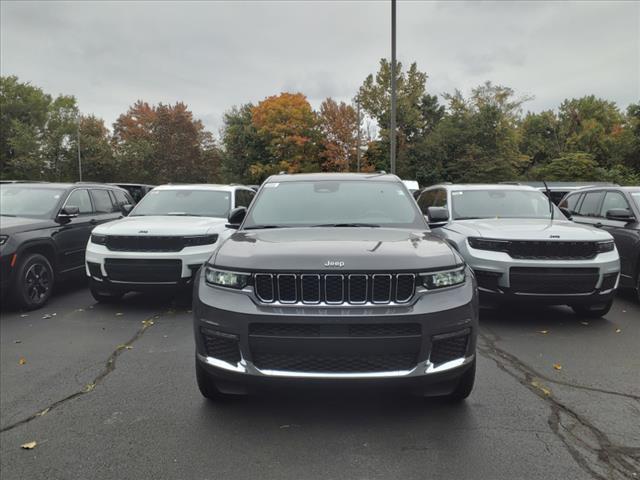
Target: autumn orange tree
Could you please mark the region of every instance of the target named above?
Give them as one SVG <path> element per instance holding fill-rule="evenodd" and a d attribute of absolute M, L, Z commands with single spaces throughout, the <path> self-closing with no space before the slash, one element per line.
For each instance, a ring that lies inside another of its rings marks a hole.
<path fill-rule="evenodd" d="M 266 98 L 252 109 L 252 122 L 255 127 L 257 134 L 264 143 L 269 157 L 266 162 L 252 165 L 250 170 L 255 180 L 261 180 L 266 173 L 283 168 L 290 172 L 318 171 L 320 167 L 318 153 L 320 141 L 316 115 L 306 97 L 300 93 L 284 93 Z"/>

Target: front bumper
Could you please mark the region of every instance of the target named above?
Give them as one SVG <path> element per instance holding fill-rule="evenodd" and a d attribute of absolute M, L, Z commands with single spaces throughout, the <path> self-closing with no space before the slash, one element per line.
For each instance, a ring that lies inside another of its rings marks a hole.
<path fill-rule="evenodd" d="M 614 296 L 619 282 L 620 263 L 617 250 L 599 254 L 594 259 L 584 260 L 532 260 L 514 259 L 506 253 L 474 249 L 467 245 L 466 250 L 461 253 L 476 275 L 482 303 L 521 302 L 535 302 L 549 305 L 606 303 Z M 578 281 L 583 281 L 582 272 L 591 277 L 585 288 L 578 286 Z"/>
<path fill-rule="evenodd" d="M 193 307 L 197 362 L 218 382 L 248 387 L 255 384 L 288 383 L 319 383 L 361 384 L 382 382 L 437 385 L 445 381 L 447 390 L 454 388 L 457 380 L 474 360 L 478 322 L 478 302 L 473 276 L 469 275 L 463 286 L 443 290 L 417 293 L 413 301 L 405 305 L 263 305 L 254 298 L 251 286 L 242 291 L 207 286 L 199 276 L 196 280 Z M 235 355 L 218 355 L 211 350 L 211 337 L 220 338 L 237 349 Z M 411 355 L 412 360 L 401 364 L 390 362 L 394 369 L 381 366 L 393 355 L 402 356 Z M 404 325 L 412 325 L 411 335 L 385 333 Z M 466 344 L 451 352 L 442 346 L 456 345 L 464 336 Z M 372 358 L 373 366 L 383 356 L 380 366 L 368 369 L 362 365 Z M 263 331 L 276 327 L 275 334 L 255 334 L 257 328 Z M 318 327 L 313 333 L 305 333 L 310 327 Z M 299 359 L 300 368 L 291 367 Z M 348 332 L 353 330 L 360 333 L 354 336 Z M 288 358 L 298 359 L 287 364 Z"/>
<path fill-rule="evenodd" d="M 139 291 L 152 290 L 163 287 L 168 288 L 173 288 L 191 284 L 196 272 L 210 257 L 213 249 L 212 245 L 185 248 L 178 252 L 134 252 L 112 251 L 105 246 L 93 244 L 89 241 L 86 252 L 86 262 L 85 267 L 87 276 L 111 289 Z M 109 267 L 109 263 L 118 265 L 119 275 L 115 277 Z"/>
<path fill-rule="evenodd" d="M 15 256 L 15 252 L 9 252 L 5 246 L 0 255 L 0 297 L 3 298 L 7 295 L 14 281 L 14 276 L 16 261 Z"/>

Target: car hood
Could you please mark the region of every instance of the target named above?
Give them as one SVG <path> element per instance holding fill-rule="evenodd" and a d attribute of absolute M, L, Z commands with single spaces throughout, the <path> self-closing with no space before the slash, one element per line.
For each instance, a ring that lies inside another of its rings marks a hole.
<path fill-rule="evenodd" d="M 493 218 L 491 219 L 461 220 L 453 222 L 445 227 L 467 236 L 477 236 L 489 238 L 517 240 L 547 240 L 551 238 L 560 240 L 579 241 L 590 241 L 607 240 L 612 238 L 609 233 L 591 226 L 576 223 L 566 220 L 526 219 L 509 219 Z"/>
<path fill-rule="evenodd" d="M 417 232 L 401 229 L 367 228 L 285 228 L 279 229 L 234 232 L 218 249 L 212 261 L 217 265 L 232 268 L 256 271 L 264 270 L 297 271 L 303 270 L 310 271 L 336 270 L 345 271 L 364 270 L 368 271 L 385 270 L 389 271 L 414 270 L 448 267 L 461 262 L 448 245 L 427 232 Z M 337 265 L 326 265 L 328 261 L 337 262 Z"/>
<path fill-rule="evenodd" d="M 2 216 L 0 219 L 0 234 L 8 235 L 55 226 L 56 224 L 53 220 L 28 218 L 24 217 L 14 217 Z"/>
<path fill-rule="evenodd" d="M 173 216 L 132 216 L 115 221 L 106 223 L 94 228 L 93 233 L 112 235 L 137 235 L 141 234 L 146 235 L 171 236 L 202 235 L 212 233 L 219 233 L 225 229 L 226 219 L 221 218 L 201 217 Z"/>

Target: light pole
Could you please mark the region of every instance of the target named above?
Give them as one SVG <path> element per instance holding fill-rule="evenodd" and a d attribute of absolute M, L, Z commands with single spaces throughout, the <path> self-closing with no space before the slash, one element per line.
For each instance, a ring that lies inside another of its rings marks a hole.
<path fill-rule="evenodd" d="M 391 30 L 391 109 L 390 134 L 390 170 L 392 174 L 396 174 L 396 0 L 391 0 L 391 19 L 392 23 Z"/>
<path fill-rule="evenodd" d="M 77 149 L 78 163 L 79 177 L 79 181 L 82 182 L 82 170 L 81 155 L 80 134 L 80 112 L 78 112 L 77 119 Z"/>
<path fill-rule="evenodd" d="M 357 113 L 357 172 L 360 173 L 361 161 L 361 139 L 360 124 L 361 120 L 360 113 L 360 104 L 359 93 L 356 97 Z"/>

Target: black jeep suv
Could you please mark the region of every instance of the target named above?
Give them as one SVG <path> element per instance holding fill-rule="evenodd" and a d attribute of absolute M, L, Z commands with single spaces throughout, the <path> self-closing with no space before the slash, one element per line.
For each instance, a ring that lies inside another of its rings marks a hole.
<path fill-rule="evenodd" d="M 304 174 L 272 176 L 264 183 L 249 208 L 240 207 L 230 211 L 229 226 L 238 230 L 218 246 L 201 270 L 194 287 L 194 318 L 196 353 L 196 375 L 201 394 L 212 400 L 231 394 L 243 394 L 261 386 L 277 384 L 387 384 L 404 387 L 424 395 L 444 395 L 456 400 L 466 398 L 472 390 L 475 374 L 475 350 L 478 321 L 477 291 L 474 276 L 457 253 L 445 242 L 433 236 L 410 193 L 396 176 L 381 174 Z"/>
<path fill-rule="evenodd" d="M 55 282 L 75 272 L 83 273 L 86 247 L 91 231 L 96 225 L 120 218 L 134 203 L 129 193 L 118 187 L 100 184 L 17 183 L 0 185 L 0 291 L 3 300 L 12 300 L 23 309 L 35 309 L 44 305 L 50 296 Z"/>

